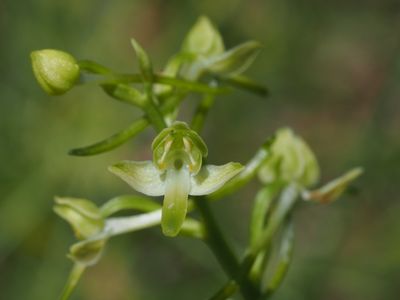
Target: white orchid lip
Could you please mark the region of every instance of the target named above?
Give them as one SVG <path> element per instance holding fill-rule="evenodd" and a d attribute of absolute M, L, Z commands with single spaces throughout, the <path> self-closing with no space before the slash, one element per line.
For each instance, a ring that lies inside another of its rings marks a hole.
<path fill-rule="evenodd" d="M 170 236 L 176 236 L 179 232 L 186 215 L 188 195 L 207 195 L 219 189 L 228 181 L 242 171 L 243 167 L 240 163 L 231 162 L 220 166 L 212 165 L 208 165 L 202 166 L 199 172 L 195 175 L 191 174 L 188 168 L 184 165 L 180 168 L 169 168 L 165 171 L 160 170 L 152 161 L 122 161 L 109 167 L 109 170 L 126 182 L 137 191 L 150 196 L 164 196 L 162 220 L 162 226 L 164 234 Z"/>

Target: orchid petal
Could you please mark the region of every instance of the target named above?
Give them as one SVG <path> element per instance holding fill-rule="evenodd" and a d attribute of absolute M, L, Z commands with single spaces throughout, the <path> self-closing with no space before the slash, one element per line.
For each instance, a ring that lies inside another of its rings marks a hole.
<path fill-rule="evenodd" d="M 188 196 L 190 188 L 190 175 L 189 170 L 185 167 L 178 169 L 168 169 L 167 171 L 165 185 L 165 195 L 163 203 L 161 224 L 163 232 L 166 236 L 176 236 L 179 232 L 186 217 L 187 209 Z"/>
<path fill-rule="evenodd" d="M 190 178 L 192 183 L 190 194 L 193 195 L 204 195 L 209 194 L 217 190 L 225 184 L 229 180 L 235 176 L 242 171 L 243 167 L 240 163 L 231 162 L 220 166 L 210 165 L 206 165 L 202 167 L 199 173 L 195 176 Z"/>
<path fill-rule="evenodd" d="M 137 191 L 150 196 L 160 196 L 164 194 L 165 186 L 163 179 L 162 173 L 153 165 L 152 161 L 121 161 L 109 167 L 109 171 L 116 175 L 129 184 L 133 188 Z"/>

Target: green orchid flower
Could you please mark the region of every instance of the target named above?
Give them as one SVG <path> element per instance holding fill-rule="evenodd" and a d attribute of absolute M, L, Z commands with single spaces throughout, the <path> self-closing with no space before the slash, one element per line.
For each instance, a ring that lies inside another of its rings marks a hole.
<path fill-rule="evenodd" d="M 152 146 L 153 152 L 153 161 L 123 161 L 109 167 L 110 171 L 122 179 L 137 191 L 150 196 L 164 196 L 161 222 L 163 233 L 167 236 L 175 236 L 179 233 L 186 216 L 189 195 L 205 195 L 216 191 L 243 169 L 242 164 L 231 162 L 220 166 L 210 165 L 203 165 L 203 158 L 207 156 L 207 147 L 201 137 L 184 122 L 176 122 L 164 130 L 154 139 Z"/>
<path fill-rule="evenodd" d="M 285 183 L 296 182 L 305 187 L 313 186 L 319 180 L 320 174 L 320 169 L 316 157 L 308 145 L 301 137 L 297 135 L 289 128 L 282 128 L 277 130 L 275 139 L 271 149 L 272 153 L 271 158 L 259 169 L 259 178 L 262 183 L 269 184 L 278 181 Z"/>

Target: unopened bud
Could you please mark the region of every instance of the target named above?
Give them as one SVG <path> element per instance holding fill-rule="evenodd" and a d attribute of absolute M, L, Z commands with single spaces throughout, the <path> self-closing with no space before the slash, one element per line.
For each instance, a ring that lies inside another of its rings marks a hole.
<path fill-rule="evenodd" d="M 45 49 L 32 52 L 31 57 L 32 65 L 35 77 L 44 91 L 51 95 L 59 95 L 64 93 L 71 89 L 79 78 L 80 69 L 74 57 L 67 53 L 59 50 L 49 49 Z"/>
<path fill-rule="evenodd" d="M 276 137 L 271 148 L 272 153 L 270 158 L 261 168 L 259 172 L 259 178 L 264 183 L 271 183 L 276 181 L 291 182 L 296 182 L 305 187 L 314 185 L 319 180 L 319 167 L 316 159 L 312 151 L 302 138 L 294 134 L 293 131 L 287 128 L 284 128 L 277 131 Z"/>

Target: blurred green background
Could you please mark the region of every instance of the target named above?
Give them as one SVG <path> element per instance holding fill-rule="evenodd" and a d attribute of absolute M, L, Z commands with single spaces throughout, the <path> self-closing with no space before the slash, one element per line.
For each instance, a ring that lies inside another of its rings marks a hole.
<path fill-rule="evenodd" d="M 185 33 L 201 14 L 208 15 L 220 29 L 228 47 L 249 39 L 260 40 L 265 48 L 247 74 L 270 87 L 271 95 L 266 101 L 242 92 L 220 98 L 210 116 L 203 136 L 209 146 L 210 162 L 247 161 L 267 136 L 280 127 L 288 125 L 307 140 L 318 156 L 323 172 L 323 180 L 327 180 L 358 164 L 367 171 L 357 183 L 358 192 L 328 206 L 304 204 L 296 215 L 296 244 L 294 261 L 287 277 L 274 299 L 297 300 L 307 299 L 398 300 L 400 293 L 400 200 L 398 196 L 400 175 L 400 6 L 399 0 L 333 1 L 278 0 L 102 1 L 3 0 L 0 4 L 0 132 L 1 136 L 0 159 L 0 300 L 38 299 L 56 299 L 72 265 L 65 255 L 74 238 L 67 224 L 52 213 L 53 195 L 85 197 L 101 203 L 113 196 L 132 192 L 130 188 L 107 171 L 105 167 L 119 159 L 149 159 L 149 146 L 154 136 L 150 129 L 114 152 L 88 158 L 69 157 L 68 149 L 97 141 L 123 128 L 139 113 L 110 99 L 94 86 L 79 87 L 62 97 L 52 98 L 41 92 L 32 74 L 29 55 L 32 50 L 47 48 L 63 49 L 82 59 L 91 58 L 123 72 L 137 70 L 137 64 L 129 42 L 130 37 L 136 37 L 153 57 L 155 68 L 161 69 L 165 60 L 177 50 Z M 87 272 L 72 298 L 76 300 L 206 299 L 226 280 L 211 254 L 201 242 L 181 238 L 173 239 L 163 238 L 158 227 L 113 239 L 100 263 Z M 239 253 L 246 243 L 248 217 L 255 184 L 236 195 L 215 204 L 216 213 Z M 182 119 L 188 118 L 197 99 L 192 99 L 183 107 Z"/>

